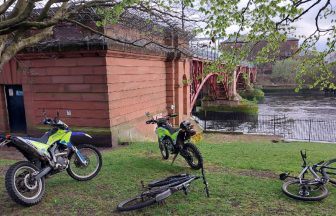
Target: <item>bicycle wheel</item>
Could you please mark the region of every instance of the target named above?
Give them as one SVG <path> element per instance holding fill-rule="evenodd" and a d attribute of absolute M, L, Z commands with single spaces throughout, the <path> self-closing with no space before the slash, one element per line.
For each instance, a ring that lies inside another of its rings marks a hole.
<path fill-rule="evenodd" d="M 165 190 L 151 191 L 147 191 L 133 198 L 128 199 L 122 202 L 117 206 L 117 210 L 122 211 L 130 211 L 144 208 L 145 207 L 152 205 L 155 203 L 164 199 L 171 195 L 170 190 L 171 189 L 163 189 Z M 161 198 L 157 199 L 158 195 Z"/>
<path fill-rule="evenodd" d="M 329 178 L 329 180 L 332 184 L 336 184 L 336 159 L 332 159 L 332 160 L 326 162 L 324 166 L 331 167 L 328 169 L 329 168 L 324 168 L 323 167 L 322 172 L 327 174 Z"/>
<path fill-rule="evenodd" d="M 328 191 L 326 187 L 320 183 L 318 182 L 312 182 L 307 180 L 303 180 L 301 184 L 300 181 L 296 179 L 297 180 L 293 180 L 285 182 L 282 187 L 283 192 L 288 196 L 295 199 L 306 201 L 318 201 L 323 199 L 327 197 L 328 195 Z"/>

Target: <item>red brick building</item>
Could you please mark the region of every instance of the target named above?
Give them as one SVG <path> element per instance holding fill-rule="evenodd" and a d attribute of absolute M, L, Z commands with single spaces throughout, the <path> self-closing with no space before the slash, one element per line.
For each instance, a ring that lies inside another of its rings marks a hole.
<path fill-rule="evenodd" d="M 130 140 L 140 137 L 152 137 L 154 133 L 154 128 L 145 124 L 145 112 L 160 114 L 167 113 L 172 104 L 176 106 L 175 110 L 179 115 L 179 121 L 190 114 L 190 88 L 183 83 L 183 79 L 189 79 L 190 63 L 189 59 L 159 50 L 152 50 L 123 45 L 101 38 L 93 37 L 90 33 L 68 25 L 62 25 L 55 29 L 54 38 L 35 47 L 27 49 L 5 65 L 0 75 L 0 132 L 21 132 L 31 134 L 39 134 L 46 129 L 41 127 L 42 113 L 45 109 L 49 116 L 53 116 L 59 110 L 61 119 L 75 129 L 87 131 L 95 136 L 99 144 L 111 144 L 111 136 L 116 141 Z M 118 29 L 127 38 L 131 31 L 123 30 L 121 25 L 99 29 L 106 33 Z M 160 38 L 164 43 L 169 45 L 177 41 L 168 36 Z M 132 30 L 131 35 L 142 35 L 138 30 Z"/>

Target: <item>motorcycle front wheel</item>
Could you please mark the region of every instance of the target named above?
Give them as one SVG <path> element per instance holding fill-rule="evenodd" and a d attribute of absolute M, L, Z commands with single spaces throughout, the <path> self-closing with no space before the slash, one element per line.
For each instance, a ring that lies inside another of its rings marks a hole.
<path fill-rule="evenodd" d="M 163 139 L 160 143 L 160 139 L 158 142 L 159 142 L 159 148 L 163 159 L 166 160 L 170 157 L 169 156 L 168 145 L 173 145 L 169 142 L 172 142 L 168 139 Z"/>
<path fill-rule="evenodd" d="M 101 154 L 98 149 L 91 145 L 83 144 L 79 146 L 78 145 L 77 149 L 87 162 L 87 164 L 82 164 L 76 153 L 74 153 L 70 156 L 69 161 L 69 165 L 67 169 L 67 173 L 73 178 L 76 180 L 81 181 L 86 181 L 90 180 L 96 176 L 100 172 L 102 165 L 102 158 Z"/>
<path fill-rule="evenodd" d="M 33 173 L 39 172 L 39 169 L 33 164 L 27 161 L 20 161 L 10 167 L 6 174 L 5 181 L 6 190 L 11 198 L 17 203 L 24 206 L 30 206 L 38 204 L 42 199 L 45 192 L 45 180 L 42 176 L 42 178 L 36 181 L 33 177 Z"/>
<path fill-rule="evenodd" d="M 203 166 L 203 158 L 200 152 L 196 146 L 192 143 L 185 143 L 182 148 L 180 152 L 181 154 L 185 159 L 191 168 L 197 170 L 202 168 Z"/>

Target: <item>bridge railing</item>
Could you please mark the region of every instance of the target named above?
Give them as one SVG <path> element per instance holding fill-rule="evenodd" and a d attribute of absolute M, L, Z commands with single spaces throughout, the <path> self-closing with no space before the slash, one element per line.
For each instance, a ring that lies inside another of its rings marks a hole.
<path fill-rule="evenodd" d="M 198 123 L 203 127 L 205 131 L 237 132 L 247 134 L 277 135 L 282 137 L 287 140 L 292 140 L 314 142 L 336 142 L 336 120 L 316 119 L 294 119 L 284 115 L 246 115 L 235 113 L 215 112 L 206 112 L 192 113 Z"/>

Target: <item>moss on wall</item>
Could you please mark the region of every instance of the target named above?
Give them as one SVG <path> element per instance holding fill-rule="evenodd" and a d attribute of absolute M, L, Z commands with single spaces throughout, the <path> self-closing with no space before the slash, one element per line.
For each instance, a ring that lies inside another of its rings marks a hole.
<path fill-rule="evenodd" d="M 241 99 L 241 101 L 235 105 L 210 105 L 204 106 L 200 109 L 203 111 L 224 112 L 245 113 L 248 114 L 257 114 L 258 112 L 258 104 L 255 102 L 244 99 Z"/>

